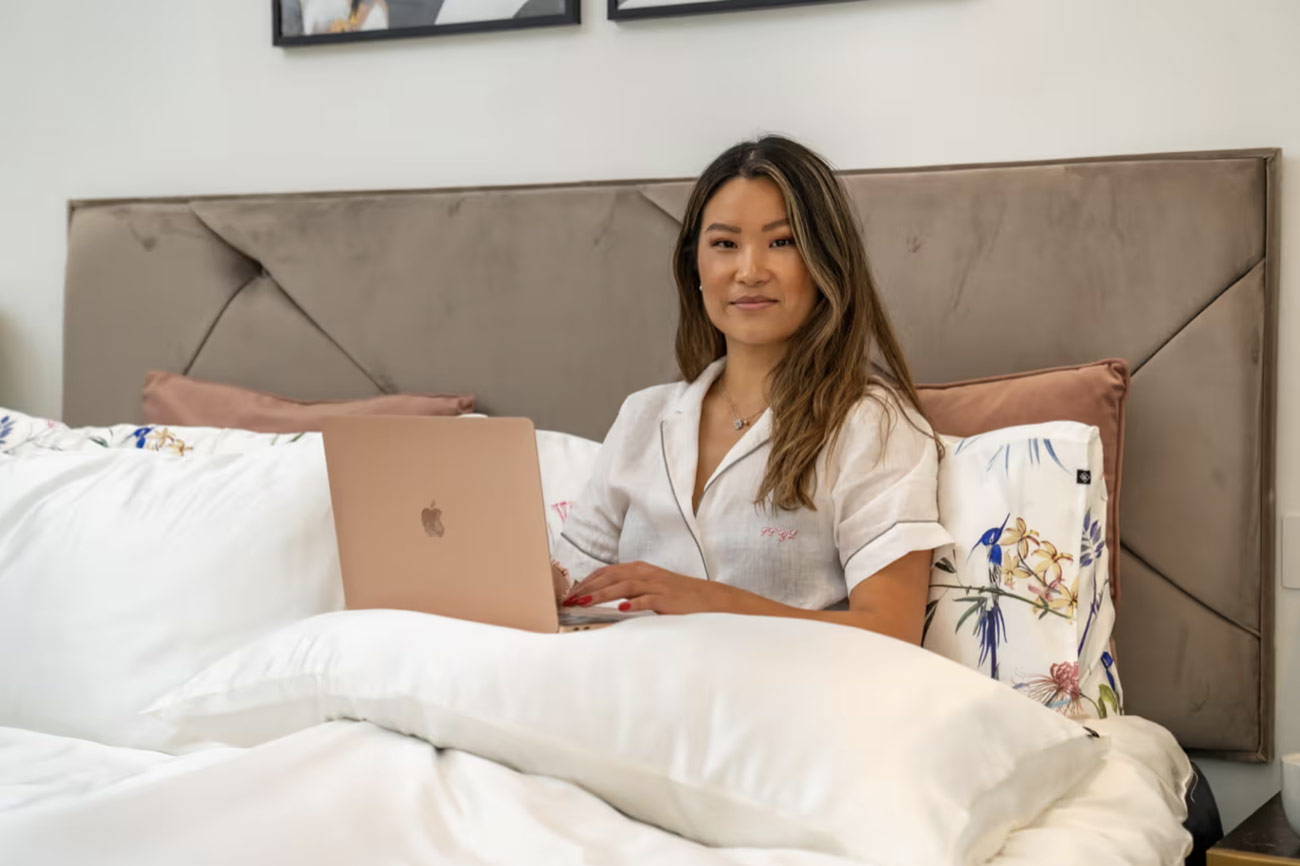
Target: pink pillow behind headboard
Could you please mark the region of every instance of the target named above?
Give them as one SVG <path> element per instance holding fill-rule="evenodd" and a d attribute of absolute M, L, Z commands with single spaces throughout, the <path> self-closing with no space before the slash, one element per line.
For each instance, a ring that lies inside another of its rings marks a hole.
<path fill-rule="evenodd" d="M 318 431 L 323 420 L 330 416 L 364 414 L 410 415 L 455 415 L 474 411 L 475 394 L 396 394 L 349 400 L 325 401 L 302 401 L 231 385 L 207 381 L 162 371 L 149 371 L 141 394 L 144 419 L 153 424 L 233 428 L 272 433 Z"/>

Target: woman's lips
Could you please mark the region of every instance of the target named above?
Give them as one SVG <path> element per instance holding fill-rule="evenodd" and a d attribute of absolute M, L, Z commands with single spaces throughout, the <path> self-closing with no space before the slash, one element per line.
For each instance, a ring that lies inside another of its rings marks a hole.
<path fill-rule="evenodd" d="M 768 308 L 777 302 L 773 300 L 765 300 L 763 301 L 739 302 L 733 302 L 733 306 L 743 310 L 760 310 Z"/>

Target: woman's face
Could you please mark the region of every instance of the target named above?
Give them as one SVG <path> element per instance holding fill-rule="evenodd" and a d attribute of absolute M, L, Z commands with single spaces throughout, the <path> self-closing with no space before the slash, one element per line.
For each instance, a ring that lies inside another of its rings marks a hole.
<path fill-rule="evenodd" d="M 784 199 L 777 184 L 767 177 L 751 178 L 736 177 L 720 186 L 704 208 L 696 253 L 705 309 L 712 323 L 726 336 L 729 348 L 733 343 L 753 345 L 783 345 L 809 317 L 819 295 L 789 226 Z"/>

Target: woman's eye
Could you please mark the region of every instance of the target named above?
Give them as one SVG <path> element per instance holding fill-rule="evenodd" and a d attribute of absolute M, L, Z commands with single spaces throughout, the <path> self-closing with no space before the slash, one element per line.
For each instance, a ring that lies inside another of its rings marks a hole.
<path fill-rule="evenodd" d="M 795 243 L 795 239 L 791 237 L 787 238 L 780 238 L 773 241 L 774 244 L 785 246 L 793 246 Z M 725 244 L 729 244 L 734 246 L 734 242 L 726 239 L 718 239 L 710 242 L 710 246 L 715 247 Z"/>

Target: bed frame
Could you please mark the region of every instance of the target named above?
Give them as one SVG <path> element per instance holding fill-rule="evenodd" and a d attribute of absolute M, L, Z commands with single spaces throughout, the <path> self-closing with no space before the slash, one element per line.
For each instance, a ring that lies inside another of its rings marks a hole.
<path fill-rule="evenodd" d="M 1122 356 L 1133 369 L 1122 485 L 1121 599 L 1116 638 L 1128 710 L 1166 725 L 1194 754 L 1249 761 L 1270 760 L 1273 746 L 1274 441 L 1276 376 L 1277 148 L 840 172 L 859 213 L 873 269 L 919 382 L 941 382 Z M 672 351 L 676 304 L 668 260 L 692 179 L 674 178 L 478 188 L 80 201 L 69 204 L 63 413 L 70 424 L 103 424 L 138 418 L 144 372 L 160 368 L 315 400 L 407 391 L 475 391 L 482 412 L 533 417 L 537 426 L 601 439 L 627 392 L 677 377 Z"/>

